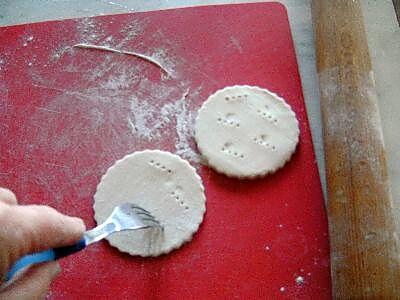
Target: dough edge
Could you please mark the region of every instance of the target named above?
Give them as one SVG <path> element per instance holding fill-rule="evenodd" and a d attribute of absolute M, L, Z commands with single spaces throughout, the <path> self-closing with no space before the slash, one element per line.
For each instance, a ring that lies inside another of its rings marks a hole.
<path fill-rule="evenodd" d="M 133 256 L 148 257 L 156 257 L 162 255 L 167 254 L 179 248 L 193 239 L 193 237 L 198 231 L 200 227 L 204 220 L 204 216 L 206 211 L 206 202 L 205 189 L 201 178 L 194 167 L 186 160 L 177 155 L 167 151 L 163 151 L 158 149 L 145 149 L 147 150 L 136 151 L 132 153 L 126 155 L 112 164 L 102 176 L 96 188 L 96 191 L 93 197 L 94 201 L 93 206 L 94 216 L 97 226 L 99 224 L 98 218 L 99 216 L 96 211 L 96 195 L 102 182 L 106 178 L 109 171 L 119 164 L 126 160 L 130 159 L 135 156 L 139 154 L 146 153 L 160 153 L 169 155 L 177 159 L 185 164 L 190 170 L 194 172 L 195 177 L 199 180 L 200 186 L 202 193 L 202 199 L 203 204 L 201 210 L 199 210 L 201 218 L 196 226 L 195 230 L 192 231 L 187 238 L 180 241 L 172 245 L 164 251 L 160 251 L 155 253 L 146 255 L 132 252 L 126 251 L 122 249 L 116 244 L 106 238 L 107 242 L 113 247 L 117 248 L 120 252 L 129 254 Z"/>
<path fill-rule="evenodd" d="M 300 134 L 299 123 L 295 113 L 289 104 L 281 97 L 265 88 L 257 87 L 259 86 L 241 85 L 234 85 L 232 86 L 227 86 L 223 88 L 216 91 L 208 97 L 199 110 L 197 116 L 195 120 L 195 133 L 194 135 L 197 146 L 201 154 L 202 160 L 206 165 L 210 167 L 219 173 L 226 175 L 227 177 L 239 179 L 252 179 L 261 178 L 269 174 L 272 174 L 283 167 L 291 158 L 295 153 L 299 143 L 299 138 Z M 197 133 L 198 131 L 197 126 L 200 114 L 208 105 L 208 101 L 216 97 L 221 93 L 229 89 L 233 89 L 235 88 L 243 88 L 254 89 L 264 93 L 267 93 L 275 99 L 281 102 L 289 111 L 293 116 L 297 126 L 296 137 L 293 150 L 289 152 L 286 158 L 282 160 L 281 164 L 277 165 L 275 169 L 270 170 L 266 170 L 262 172 L 254 174 L 242 175 L 235 174 L 224 168 L 219 166 L 212 158 L 205 155 L 204 147 L 199 140 Z"/>

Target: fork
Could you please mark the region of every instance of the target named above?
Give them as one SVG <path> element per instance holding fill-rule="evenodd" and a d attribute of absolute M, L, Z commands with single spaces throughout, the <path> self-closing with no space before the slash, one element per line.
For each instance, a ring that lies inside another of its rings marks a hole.
<path fill-rule="evenodd" d="M 159 222 L 146 210 L 138 206 L 131 203 L 123 203 L 122 205 L 116 206 L 109 217 L 105 221 L 105 222 L 94 228 L 85 232 L 80 240 L 76 243 L 74 245 L 49 249 L 44 251 L 27 255 L 18 260 L 7 273 L 5 281 L 6 282 L 12 279 L 16 273 L 22 269 L 34 264 L 57 260 L 82 250 L 91 244 L 97 242 L 113 233 L 126 230 L 135 230 L 149 228 L 154 228 L 163 229 Z"/>

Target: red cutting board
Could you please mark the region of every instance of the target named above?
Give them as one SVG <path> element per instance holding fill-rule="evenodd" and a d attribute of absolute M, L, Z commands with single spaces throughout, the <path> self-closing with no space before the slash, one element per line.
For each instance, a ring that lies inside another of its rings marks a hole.
<path fill-rule="evenodd" d="M 331 297 L 327 221 L 291 34 L 286 9 L 276 2 L 252 4 L 212 6 L 48 22 L 0 28 L 0 65 L 0 185 L 15 190 L 22 204 L 37 203 L 51 205 L 65 213 L 82 217 L 90 229 L 94 225 L 92 205 L 95 191 L 101 177 L 114 162 L 129 153 L 148 148 L 157 148 L 177 153 L 188 159 L 197 167 L 206 188 L 207 210 L 203 223 L 191 242 L 167 255 L 156 258 L 139 258 L 120 253 L 104 241 L 62 261 L 63 272 L 52 286 L 50 299 L 227 299 L 327 299 Z M 198 109 L 210 94 L 223 87 L 236 84 L 254 85 L 266 88 L 285 98 L 297 114 L 301 128 L 300 142 L 295 154 L 283 169 L 263 179 L 249 181 L 230 179 L 200 165 L 193 139 L 193 120 Z M 76 42 L 104 45 L 157 57 L 174 75 L 167 77 L 155 66 L 135 57 L 95 50 L 71 48 Z"/>

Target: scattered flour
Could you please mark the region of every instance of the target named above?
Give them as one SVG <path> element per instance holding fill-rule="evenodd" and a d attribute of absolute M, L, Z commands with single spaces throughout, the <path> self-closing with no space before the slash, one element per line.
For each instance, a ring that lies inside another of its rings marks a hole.
<path fill-rule="evenodd" d="M 71 128 L 63 132 L 63 136 L 54 140 L 54 148 L 59 149 L 71 146 L 69 142 L 76 131 L 102 130 L 104 123 L 113 133 L 113 145 L 102 145 L 110 148 L 110 154 L 129 148 L 142 147 L 159 148 L 173 152 L 190 161 L 195 167 L 199 167 L 200 158 L 194 139 L 194 124 L 197 111 L 201 104 L 197 100 L 200 96 L 201 88 L 179 77 L 178 69 L 186 62 L 176 55 L 165 39 L 160 39 L 161 31 L 150 37 L 151 48 L 145 48 L 143 44 L 136 42 L 136 37 L 141 35 L 147 26 L 145 21 L 130 21 L 111 35 L 106 34 L 101 24 L 89 18 L 77 21 L 77 34 L 72 41 L 64 40 L 63 45 L 55 49 L 50 56 L 48 67 L 58 69 L 56 76 L 50 76 L 45 72 L 40 74 L 38 69 L 32 68 L 31 75 L 35 87 L 56 90 L 59 96 L 46 106 L 38 108 L 38 115 L 32 119 L 40 119 L 45 113 L 55 117 L 68 113 L 72 116 L 78 112 L 83 113 L 90 124 L 83 127 L 79 124 L 71 124 Z M 137 49 L 142 53 L 148 53 L 163 65 L 174 77 L 163 77 L 160 71 L 160 77 L 153 77 L 148 64 L 122 55 L 115 55 L 108 53 L 83 53 L 71 47 L 78 43 L 84 43 L 119 49 Z M 73 81 L 67 85 L 63 79 L 66 73 L 77 73 Z M 95 57 L 96 61 L 77 59 L 75 55 L 85 55 Z M 38 140 L 48 139 L 47 135 Z M 119 144 L 124 145 L 117 151 Z"/>
<path fill-rule="evenodd" d="M 101 25 L 97 23 L 95 19 L 91 18 L 82 18 L 77 25 L 77 27 L 79 35 L 79 40 L 82 42 L 87 43 L 91 43 L 96 42 L 105 38 L 105 34 L 103 29 Z"/>
<path fill-rule="evenodd" d="M 175 71 L 175 67 L 174 69 L 175 62 L 173 61 L 172 54 L 168 52 L 165 48 L 157 48 L 159 49 L 155 49 L 151 55 L 152 57 L 162 65 L 164 69 L 168 70 L 168 72 L 170 76 L 174 77 L 176 76 Z"/>
<path fill-rule="evenodd" d="M 134 20 L 127 24 L 120 30 L 120 35 L 121 33 L 122 37 L 118 43 L 118 40 L 113 38 L 113 42 L 115 40 L 116 44 L 113 44 L 114 47 L 120 48 L 128 44 L 128 43 L 144 33 L 147 25 L 146 21 L 136 21 Z"/>
<path fill-rule="evenodd" d="M 241 55 L 243 52 L 242 46 L 241 46 L 239 41 L 238 40 L 238 39 L 233 36 L 231 36 L 230 39 L 231 42 Z"/>
<path fill-rule="evenodd" d="M 122 66 L 119 68 L 114 68 L 108 70 L 112 72 L 112 76 L 105 77 L 101 80 L 99 85 L 103 89 L 116 95 L 116 96 L 121 95 L 121 91 L 127 90 L 131 88 L 140 81 L 140 75 L 135 73 L 135 69 L 128 66 Z M 96 74 L 96 76 L 88 76 L 94 79 L 98 76 L 102 76 L 101 72 L 97 72 L 97 70 L 91 74 Z M 107 69 L 109 68 L 104 68 Z"/>
<path fill-rule="evenodd" d="M 1 72 L 4 68 L 5 64 L 5 59 L 4 58 L 0 56 L 0 70 Z"/>
<path fill-rule="evenodd" d="M 199 163 L 200 161 L 199 155 L 197 153 L 191 146 L 190 141 L 194 135 L 194 129 L 195 117 L 191 111 L 189 110 L 185 101 L 186 97 L 188 96 L 189 90 L 188 90 L 183 94 L 182 98 L 175 102 L 176 106 L 176 128 L 178 137 L 177 142 L 175 145 L 177 154 L 186 159 L 195 163 Z"/>
<path fill-rule="evenodd" d="M 53 62 L 59 60 L 65 53 L 70 52 L 71 52 L 72 48 L 71 46 L 67 45 L 66 46 L 62 46 L 55 49 L 49 59 L 50 62 Z"/>
<path fill-rule="evenodd" d="M 34 39 L 35 38 L 31 35 L 24 35 L 22 38 L 22 45 L 23 47 L 27 47 L 29 43 L 31 43 Z"/>
<path fill-rule="evenodd" d="M 176 133 L 175 146 L 175 153 L 197 165 L 200 161 L 200 157 L 195 148 L 193 140 L 195 116 L 189 108 L 186 101 L 189 94 L 195 97 L 200 90 L 191 91 L 187 89 L 180 98 L 174 101 L 158 106 L 156 101 L 151 102 L 140 100 L 136 98 L 132 98 L 131 103 L 131 117 L 127 120 L 133 134 L 143 139 L 152 140 L 160 138 L 167 128 L 172 129 L 171 123 L 175 122 Z"/>
<path fill-rule="evenodd" d="M 298 276 L 295 280 L 296 284 L 300 285 L 304 284 L 304 277 L 302 276 Z"/>

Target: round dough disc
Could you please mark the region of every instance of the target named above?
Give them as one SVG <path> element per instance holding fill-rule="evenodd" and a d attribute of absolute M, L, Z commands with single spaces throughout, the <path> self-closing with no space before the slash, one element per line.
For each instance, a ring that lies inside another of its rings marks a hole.
<path fill-rule="evenodd" d="M 299 138 L 299 126 L 295 114 L 289 105 L 281 98 L 265 89 L 248 86 L 231 86 L 218 91 L 209 97 L 200 109 L 196 120 L 195 137 L 198 147 L 208 164 L 216 170 L 229 176 L 241 178 L 250 178 L 262 176 L 275 171 L 284 165 L 295 151 Z"/>
<path fill-rule="evenodd" d="M 133 203 L 149 211 L 160 223 L 164 227 L 163 231 L 155 229 L 147 229 L 114 233 L 107 238 L 111 245 L 116 247 L 121 251 L 132 255 L 149 256 L 155 256 L 166 253 L 181 246 L 185 242 L 191 240 L 192 236 L 198 229 L 206 209 L 204 190 L 201 179 L 197 174 L 195 170 L 188 162 L 173 154 L 157 150 L 146 150 L 128 155 L 110 167 L 99 183 L 94 199 L 95 218 L 98 224 L 103 223 L 111 213 L 115 206 L 127 202 Z"/>

